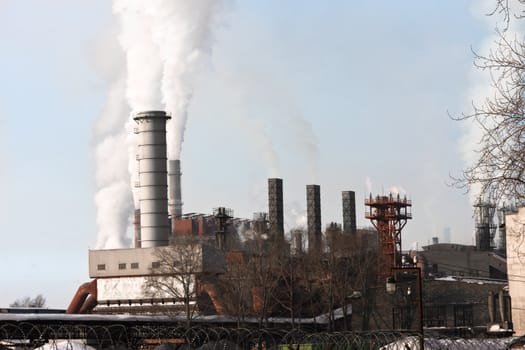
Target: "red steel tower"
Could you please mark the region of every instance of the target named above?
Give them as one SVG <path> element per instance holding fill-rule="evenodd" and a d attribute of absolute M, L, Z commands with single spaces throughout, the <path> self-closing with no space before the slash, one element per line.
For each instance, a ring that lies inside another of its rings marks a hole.
<path fill-rule="evenodd" d="M 401 262 L 401 231 L 404 227 L 408 219 L 412 219 L 411 208 L 411 201 L 407 199 L 405 195 L 402 199 L 398 194 L 394 196 L 391 192 L 388 196 L 377 196 L 374 198 L 371 193 L 369 198 L 365 200 L 365 206 L 371 208 L 365 212 L 365 217 L 369 219 L 378 232 L 378 253 L 382 254 L 384 259 L 383 272 L 384 275 L 390 275 L 392 268 L 400 266 Z"/>

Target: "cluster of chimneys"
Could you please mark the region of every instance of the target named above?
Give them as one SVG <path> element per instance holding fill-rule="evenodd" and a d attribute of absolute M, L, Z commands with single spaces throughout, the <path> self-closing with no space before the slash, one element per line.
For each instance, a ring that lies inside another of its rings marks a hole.
<path fill-rule="evenodd" d="M 309 249 L 316 247 L 321 247 L 322 237 L 321 210 L 320 185 L 306 185 L 306 191 L 307 213 L 307 227 L 308 243 Z M 268 182 L 269 213 L 268 218 L 270 235 L 278 239 L 283 239 L 284 234 L 283 215 L 283 190 L 282 179 L 274 178 L 270 178 Z M 357 229 L 356 222 L 355 195 L 355 191 L 342 191 L 343 217 L 343 232 L 355 234 Z M 296 245 L 302 245 L 297 243 Z"/>
<path fill-rule="evenodd" d="M 136 131 L 138 135 L 138 151 L 137 155 L 139 179 L 139 206 L 135 212 L 135 247 L 152 247 L 168 245 L 170 233 L 174 231 L 175 219 L 182 216 L 180 160 L 167 160 L 166 139 L 166 122 L 170 117 L 163 111 L 146 111 L 137 113 L 134 118 L 138 125 Z M 284 239 L 283 194 L 283 186 L 282 179 L 272 177 L 268 182 L 268 192 L 269 208 L 268 219 L 270 236 L 276 239 Z M 309 246 L 319 246 L 322 239 L 320 189 L 320 185 L 307 185 L 306 191 L 307 207 L 307 227 Z M 355 191 L 342 191 L 343 213 L 343 232 L 356 233 Z"/>

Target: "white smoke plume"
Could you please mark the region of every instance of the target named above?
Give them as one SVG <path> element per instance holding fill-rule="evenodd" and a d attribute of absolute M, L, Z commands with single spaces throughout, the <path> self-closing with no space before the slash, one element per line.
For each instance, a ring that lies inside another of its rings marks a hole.
<path fill-rule="evenodd" d="M 113 11 L 119 21 L 121 30 L 118 38 L 125 55 L 125 63 L 127 76 L 126 91 L 126 99 L 133 112 L 144 110 L 161 109 L 161 99 L 159 83 L 162 77 L 162 64 L 159 53 L 159 49 L 153 41 L 152 27 L 154 19 L 151 15 L 151 10 L 150 8 L 156 1 L 146 2 L 139 0 L 114 0 Z"/>
<path fill-rule="evenodd" d="M 204 57 L 209 57 L 212 46 L 212 30 L 218 21 L 218 16 L 223 6 L 223 2 L 219 0 L 154 0 L 150 1 L 134 0 L 114 0 L 114 13 L 119 17 L 122 30 L 119 40 L 126 55 L 126 60 L 128 79 L 126 95 L 132 111 L 151 109 L 164 109 L 173 117 L 168 123 L 168 159 L 180 159 L 181 150 L 189 106 L 193 93 L 193 84 L 195 76 Z"/>
<path fill-rule="evenodd" d="M 94 154 L 95 166 L 96 192 L 94 200 L 97 211 L 96 220 L 98 233 L 96 245 L 96 249 L 122 248 L 130 245 L 130 240 L 125 233 L 133 210 L 130 187 L 130 175 L 128 171 L 128 150 L 126 146 L 129 135 L 123 126 L 129 116 L 129 109 L 125 101 L 126 81 L 122 62 L 124 57 L 116 39 L 116 28 L 110 28 L 102 37 L 94 48 L 93 64 L 103 79 L 110 86 L 106 102 L 96 121 L 94 128 L 94 138 L 95 150 Z"/>
<path fill-rule="evenodd" d="M 402 187 L 398 185 L 392 185 L 390 189 L 390 193 L 391 193 L 394 195 L 405 196 L 406 194 L 406 190 Z"/>
<path fill-rule="evenodd" d="M 371 178 L 367 176 L 365 179 L 365 189 L 366 191 L 365 196 L 372 194 L 372 182 Z"/>
<path fill-rule="evenodd" d="M 106 107 L 100 116 L 95 130 L 96 144 L 95 154 L 96 170 L 96 188 L 95 203 L 97 210 L 97 220 L 98 235 L 96 245 L 97 249 L 121 248 L 129 246 L 130 240 L 126 236 L 126 232 L 133 209 L 133 203 L 130 188 L 130 178 L 128 170 L 128 154 L 126 146 L 128 134 L 123 128 L 115 130 L 114 125 L 124 123 L 129 112 L 124 104 L 116 101 L 123 101 L 124 93 L 124 85 L 123 80 L 119 80 L 111 88 Z"/>
<path fill-rule="evenodd" d="M 320 176 L 319 172 L 320 168 L 320 153 L 316 136 L 312 125 L 302 114 L 298 109 L 293 109 L 288 114 L 288 120 L 290 124 L 290 132 L 294 134 L 302 152 L 304 152 L 305 159 L 307 162 L 307 182 L 316 183 L 320 181 Z"/>
<path fill-rule="evenodd" d="M 135 123 L 132 119 L 133 111 L 165 109 L 172 117 L 167 130 L 169 159 L 179 159 L 188 110 L 193 92 L 193 77 L 202 59 L 211 53 L 212 38 L 211 33 L 223 4 L 223 0 L 153 0 L 149 1 L 135 0 L 113 0 L 113 11 L 119 26 L 118 41 L 123 52 L 119 55 L 111 50 L 103 52 L 108 57 L 119 62 L 112 67 L 113 76 L 108 79 L 113 81 L 104 110 L 99 117 L 95 130 L 96 188 L 95 202 L 97 209 L 97 222 L 98 230 L 97 249 L 118 248 L 129 246 L 130 242 L 128 235 L 134 203 L 136 208 L 138 199 L 134 187 L 136 180 L 136 139 L 134 133 Z"/>
<path fill-rule="evenodd" d="M 302 229 L 306 228 L 307 224 L 307 216 L 306 209 L 297 201 L 291 201 L 286 203 L 285 208 L 285 231 L 287 232 L 293 229 Z"/>

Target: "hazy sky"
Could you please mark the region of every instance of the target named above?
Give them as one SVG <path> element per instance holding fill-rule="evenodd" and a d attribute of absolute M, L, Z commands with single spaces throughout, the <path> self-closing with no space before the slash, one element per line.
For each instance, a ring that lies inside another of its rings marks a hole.
<path fill-rule="evenodd" d="M 413 217 L 402 234 L 404 248 L 426 245 L 433 236 L 441 236 L 445 227 L 450 227 L 453 242 L 472 244 L 472 212 L 468 196 L 448 186 L 449 174 L 458 174 L 464 165 L 463 138 L 469 126 L 451 120 L 446 113 L 468 112 L 482 74 L 472 71 L 472 49 L 481 49 L 493 33 L 494 25 L 478 1 L 267 1 L 229 1 L 215 30 L 212 55 L 197 75 L 182 152 L 184 212 L 210 212 L 214 206 L 230 206 L 238 217 L 251 217 L 253 212 L 266 211 L 266 177 L 283 177 L 286 225 L 301 221 L 305 206 L 305 184 L 321 184 L 323 227 L 332 221 L 341 222 L 341 190 L 356 190 L 358 226 L 367 226 L 363 203 L 368 181 L 374 194 L 388 193 L 393 185 L 405 191 L 413 202 Z M 26 295 L 44 294 L 50 307 L 66 307 L 80 284 L 88 280 L 88 248 L 94 248 L 97 237 L 94 200 L 95 184 L 94 138 L 95 122 L 107 106 L 109 90 L 123 64 L 115 34 L 117 30 L 109 0 L 83 0 L 0 0 L 0 62 L 2 81 L 0 88 L 0 191 L 2 242 L 0 249 L 0 308 Z"/>

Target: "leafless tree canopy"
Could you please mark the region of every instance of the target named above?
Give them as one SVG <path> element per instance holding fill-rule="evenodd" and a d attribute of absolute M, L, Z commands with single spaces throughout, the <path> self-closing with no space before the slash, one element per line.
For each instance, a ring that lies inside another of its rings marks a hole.
<path fill-rule="evenodd" d="M 40 294 L 35 297 L 36 298 L 31 298 L 27 296 L 23 298 L 18 299 L 14 302 L 10 304 L 10 307 L 16 307 L 37 308 L 42 308 L 46 306 L 46 299 Z"/>
<path fill-rule="evenodd" d="M 202 245 L 197 241 L 191 239 L 191 237 L 182 237 L 167 247 L 159 247 L 154 254 L 157 259 L 156 265 L 151 269 L 152 275 L 147 278 L 144 288 L 146 294 L 155 297 L 169 296 L 183 305 L 185 315 L 189 324 L 193 316 L 195 309 L 195 301 L 197 294 L 196 277 L 202 270 Z"/>
<path fill-rule="evenodd" d="M 525 197 L 525 110 L 523 97 L 525 90 L 525 45 L 523 37 L 511 36 L 507 30 L 511 16 L 521 18 L 522 10 L 511 12 L 509 8 L 508 0 L 497 0 L 497 6 L 493 13 L 500 13 L 504 15 L 507 22 L 507 27 L 502 31 L 497 31 L 498 39 L 488 55 L 475 54 L 475 65 L 478 69 L 490 72 L 493 92 L 482 104 L 474 105 L 471 113 L 462 115 L 458 120 L 473 120 L 480 126 L 483 132 L 479 145 L 477 161 L 465 169 L 462 176 L 456 182 L 456 186 L 468 189 L 475 184 L 481 185 L 482 193 L 488 194 L 497 199 L 505 198 L 514 199 L 521 202 Z M 519 0 L 520 7 L 525 7 L 525 0 Z"/>

